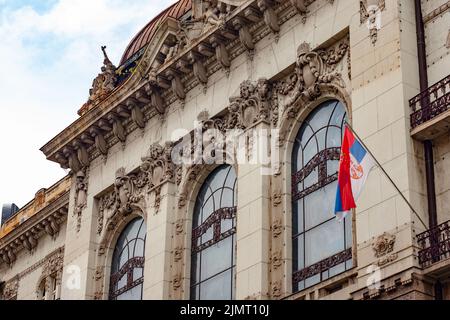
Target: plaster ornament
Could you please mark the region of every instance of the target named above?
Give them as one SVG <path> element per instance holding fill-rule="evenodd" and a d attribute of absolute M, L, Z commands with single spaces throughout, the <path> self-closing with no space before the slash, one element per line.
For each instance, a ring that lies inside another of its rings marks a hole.
<path fill-rule="evenodd" d="M 321 96 L 324 90 L 329 90 L 329 87 L 336 86 L 342 88 L 346 88 L 341 73 L 337 71 L 337 67 L 341 62 L 347 53 L 349 48 L 349 43 L 348 39 L 344 39 L 337 45 L 327 50 L 322 49 L 312 50 L 310 45 L 306 43 L 301 44 L 298 49 L 296 68 L 295 73 L 291 75 L 289 80 L 278 85 L 278 90 L 281 95 L 285 96 L 283 101 L 284 113 L 291 118 L 296 118 L 298 105 L 295 102 L 301 99 L 307 102 L 314 101 Z"/>
<path fill-rule="evenodd" d="M 87 204 L 88 177 L 86 175 L 86 169 L 78 172 L 76 176 L 75 197 L 75 203 L 74 214 L 77 220 L 77 233 L 81 230 L 82 211 L 86 208 Z"/>
<path fill-rule="evenodd" d="M 372 247 L 376 257 L 379 258 L 388 254 L 389 253 L 393 252 L 396 239 L 396 237 L 395 236 L 388 233 L 384 233 L 384 234 L 378 237 L 373 244 Z"/>
<path fill-rule="evenodd" d="M 3 292 L 3 299 L 6 300 L 17 300 L 17 296 L 19 287 L 19 279 L 14 279 L 12 280 L 7 282 L 5 285 Z"/>
<path fill-rule="evenodd" d="M 269 81 L 263 78 L 255 82 L 248 80 L 243 82 L 240 86 L 240 95 L 230 99 L 230 105 L 228 108 L 229 114 L 226 121 L 226 128 L 235 129 L 242 129 L 244 130 L 249 128 L 261 121 L 269 122 L 271 117 L 271 85 Z"/>
<path fill-rule="evenodd" d="M 381 27 L 381 18 L 380 14 L 386 8 L 385 0 L 360 0 L 360 20 L 362 25 L 366 24 L 370 32 L 370 36 L 372 44 L 376 44 L 378 37 L 378 32 Z"/>

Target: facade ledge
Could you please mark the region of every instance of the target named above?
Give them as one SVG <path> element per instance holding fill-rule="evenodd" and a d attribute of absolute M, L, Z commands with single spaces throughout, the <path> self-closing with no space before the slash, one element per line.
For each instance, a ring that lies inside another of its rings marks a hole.
<path fill-rule="evenodd" d="M 138 128 L 144 129 L 147 121 L 157 115 L 164 115 L 169 105 L 178 100 L 183 106 L 187 92 L 198 86 L 206 87 L 209 76 L 222 69 L 228 72 L 231 61 L 246 51 L 252 59 L 256 43 L 271 33 L 277 37 L 281 25 L 298 13 L 306 15 L 308 6 L 316 0 L 300 0 L 282 1 L 261 0 L 259 1 L 249 1 L 234 10 L 220 25 L 216 26 L 194 41 L 185 49 L 171 57 L 165 52 L 169 50 L 167 42 L 173 42 L 173 38 L 180 29 L 173 19 L 167 19 L 161 26 L 153 41 L 148 46 L 134 74 L 106 98 L 41 148 L 47 159 L 58 163 L 64 168 L 77 172 L 88 166 L 91 161 L 99 156 L 107 157 L 109 148 L 120 142 L 125 143 L 127 135 Z M 324 3 L 333 3 L 328 0 Z"/>

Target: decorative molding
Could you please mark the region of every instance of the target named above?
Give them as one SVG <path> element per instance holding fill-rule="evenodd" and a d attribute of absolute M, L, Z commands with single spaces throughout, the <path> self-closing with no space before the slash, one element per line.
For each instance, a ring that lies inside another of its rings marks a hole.
<path fill-rule="evenodd" d="M 47 256 L 24 271 L 22 272 L 18 275 L 19 279 L 21 279 L 25 277 L 33 272 L 39 268 L 43 266 L 54 256 L 63 255 L 64 251 L 64 247 L 60 247 L 48 255 Z"/>
<path fill-rule="evenodd" d="M 450 11 L 450 1 L 447 1 L 447 2 L 443 4 L 431 12 L 424 16 L 424 23 L 426 24 L 428 23 L 447 12 Z"/>
<path fill-rule="evenodd" d="M 135 174 L 126 175 L 125 168 L 120 168 L 116 173 L 116 177 L 114 185 L 114 191 L 105 195 L 99 199 L 98 224 L 97 232 L 100 236 L 105 229 L 111 230 L 115 228 L 118 219 L 121 217 L 127 216 L 137 210 L 143 214 L 145 213 L 145 201 L 143 193 L 143 189 L 146 185 L 146 174 L 142 172 Z"/>
<path fill-rule="evenodd" d="M 276 299 L 281 297 L 282 295 L 282 291 L 281 293 L 282 287 L 282 282 L 280 281 L 276 281 L 271 284 L 271 296 Z"/>
<path fill-rule="evenodd" d="M 263 122 L 270 123 L 271 119 L 271 99 L 272 95 L 271 84 L 267 79 L 262 78 L 255 82 L 248 80 L 243 82 L 240 86 L 240 97 L 235 97 L 230 99 L 230 106 L 227 108 L 229 113 L 226 122 L 226 128 L 239 129 L 247 129 L 262 121 Z"/>
<path fill-rule="evenodd" d="M 87 112 L 75 123 L 42 148 L 48 159 L 57 162 L 64 168 L 69 168 L 76 173 L 98 156 L 106 158 L 109 148 L 118 142 L 125 144 L 127 134 L 136 129 L 143 128 L 147 120 L 156 115 L 165 115 L 167 106 L 177 99 L 183 101 L 188 91 L 199 85 L 205 85 L 211 75 L 222 67 L 226 71 L 234 59 L 246 50 L 251 54 L 256 43 L 272 32 L 276 34 L 280 26 L 294 16 L 296 12 L 306 13 L 306 9 L 314 0 L 300 0 L 283 2 L 271 0 L 237 1 L 226 0 L 217 2 L 217 7 L 200 8 L 195 14 L 195 18 L 186 24 L 170 19 L 165 20 L 158 30 L 154 41 L 146 47 L 133 75 L 95 106 L 98 112 Z M 206 28 L 204 33 L 195 30 L 198 24 L 214 25 Z M 97 82 L 103 84 L 112 82 L 105 80 L 106 75 L 102 75 Z M 111 66 L 105 52 L 105 67 L 107 72 Z M 77 150 L 73 145 L 73 141 L 77 141 Z M 207 0 L 204 4 L 215 2 Z"/>
<path fill-rule="evenodd" d="M 178 291 L 181 287 L 182 285 L 182 276 L 181 274 L 177 274 L 173 279 L 172 282 L 172 284 L 174 291 Z"/>
<path fill-rule="evenodd" d="M 181 261 L 183 257 L 183 253 L 184 249 L 181 247 L 177 247 L 176 249 L 175 247 L 174 254 L 174 261 L 177 262 Z"/>
<path fill-rule="evenodd" d="M 276 207 L 280 206 L 282 204 L 283 196 L 280 192 L 275 192 L 272 196 L 272 204 Z"/>
<path fill-rule="evenodd" d="M 89 92 L 90 97 L 86 103 L 79 112 L 79 115 L 82 116 L 100 102 L 107 96 L 115 89 L 118 77 L 117 78 L 116 69 L 117 69 L 114 65 L 110 60 L 106 52 L 106 45 L 101 47 L 104 57 L 103 65 L 101 68 L 101 72 L 93 81 L 92 87 Z"/>
<path fill-rule="evenodd" d="M 173 143 L 167 142 L 164 147 L 156 143 L 151 146 L 147 156 L 142 158 L 142 163 L 140 168 L 142 172 L 146 175 L 147 182 L 149 186 L 149 191 L 154 190 L 159 187 L 163 184 L 168 181 L 173 182 L 175 174 L 175 168 L 173 162 L 172 164 L 171 156 L 173 145 Z"/>
<path fill-rule="evenodd" d="M 22 249 L 26 249 L 32 254 L 33 254 L 38 244 L 39 239 L 46 234 L 55 239 L 59 234 L 61 226 L 67 217 L 68 209 L 68 200 L 69 193 L 67 192 L 52 204 L 48 206 L 39 213 L 31 218 L 21 225 L 21 229 L 16 232 L 11 233 L 0 241 L 0 264 L 5 263 L 12 268 L 17 259 L 17 255 Z"/>
<path fill-rule="evenodd" d="M 384 11 L 386 6 L 385 0 L 360 0 L 360 18 L 361 24 L 367 24 L 369 27 L 371 41 L 374 46 L 377 41 L 378 37 L 378 31 L 379 29 L 377 20 L 382 11 Z"/>
<path fill-rule="evenodd" d="M 43 277 L 48 277 L 54 274 L 57 274 L 58 276 L 57 278 L 61 279 L 64 261 L 64 247 L 62 247 L 57 250 L 50 255 L 46 257 L 44 264 L 43 273 Z"/>
<path fill-rule="evenodd" d="M 274 221 L 271 228 L 273 237 L 275 238 L 279 238 L 282 234 L 283 230 L 283 227 L 281 219 L 278 219 Z"/>
<path fill-rule="evenodd" d="M 349 50 L 349 39 L 345 38 L 327 50 L 323 49 L 312 50 L 308 43 L 303 43 L 298 49 L 298 54 L 295 73 L 292 74 L 287 81 L 279 83 L 277 87 L 279 94 L 284 98 L 282 103 L 285 115 L 289 118 L 295 118 L 302 105 L 295 102 L 302 100 L 306 103 L 314 101 L 322 95 L 330 90 L 330 87 L 346 88 L 346 86 L 341 74 L 336 68 L 341 62 Z"/>
<path fill-rule="evenodd" d="M 76 229 L 79 233 L 81 229 L 82 213 L 87 206 L 88 178 L 87 169 L 79 171 L 76 175 L 75 193 L 74 210 L 73 214 L 76 218 L 77 224 Z"/>
<path fill-rule="evenodd" d="M 397 237 L 388 233 L 384 233 L 384 234 L 378 237 L 372 245 L 373 250 L 376 258 L 380 258 L 377 263 L 380 267 L 392 262 L 398 259 L 398 254 L 395 253 L 393 254 L 395 242 Z"/>
<path fill-rule="evenodd" d="M 384 233 L 384 234 L 378 237 L 373 244 L 372 247 L 375 253 L 375 257 L 379 258 L 386 255 L 387 254 L 393 252 L 396 239 L 396 236 L 392 235 L 388 233 Z"/>
<path fill-rule="evenodd" d="M 282 252 L 281 251 L 277 251 L 272 254 L 271 263 L 272 261 L 272 267 L 276 270 L 280 268 L 283 264 Z"/>
<path fill-rule="evenodd" d="M 19 283 L 20 279 L 17 277 L 5 283 L 3 293 L 3 299 L 6 300 L 17 300 L 18 291 L 19 287 Z"/>

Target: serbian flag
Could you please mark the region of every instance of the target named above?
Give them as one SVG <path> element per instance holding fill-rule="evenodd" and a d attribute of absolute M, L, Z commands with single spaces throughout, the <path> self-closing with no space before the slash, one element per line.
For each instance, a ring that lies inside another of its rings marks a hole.
<path fill-rule="evenodd" d="M 374 160 L 346 124 L 345 129 L 344 137 L 342 145 L 338 179 L 338 183 L 335 213 L 338 220 L 341 221 L 352 211 L 350 210 L 357 208 L 356 203 L 361 193 L 371 169 L 376 165 Z"/>

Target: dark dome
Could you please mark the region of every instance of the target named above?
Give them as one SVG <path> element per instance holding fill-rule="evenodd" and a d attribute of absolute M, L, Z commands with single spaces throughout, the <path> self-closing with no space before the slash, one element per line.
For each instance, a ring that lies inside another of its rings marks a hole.
<path fill-rule="evenodd" d="M 156 17 L 152 20 L 135 36 L 127 47 L 122 57 L 120 64 L 121 66 L 125 63 L 131 58 L 141 49 L 147 45 L 152 39 L 161 23 L 168 17 L 180 20 L 185 14 L 191 10 L 192 6 L 192 0 L 180 0 L 162 12 Z"/>

